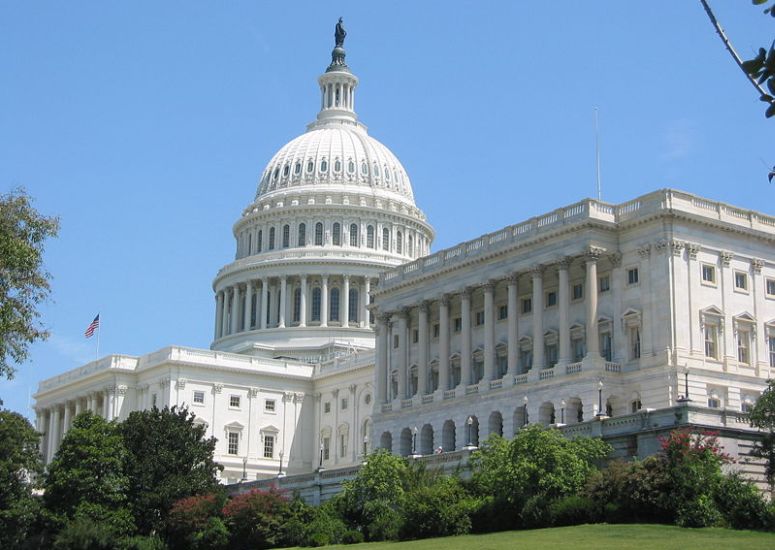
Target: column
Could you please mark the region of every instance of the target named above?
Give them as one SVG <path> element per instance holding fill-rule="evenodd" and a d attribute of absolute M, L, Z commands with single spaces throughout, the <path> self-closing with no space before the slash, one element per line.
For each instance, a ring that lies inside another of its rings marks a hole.
<path fill-rule="evenodd" d="M 350 275 L 343 275 L 343 281 L 342 296 L 341 300 L 342 306 L 341 317 L 342 321 L 341 322 L 343 327 L 349 326 L 349 291 Z"/>
<path fill-rule="evenodd" d="M 285 321 L 287 305 L 287 277 L 283 275 L 280 279 L 280 289 L 278 297 L 279 311 L 278 328 L 285 328 Z"/>
<path fill-rule="evenodd" d="M 214 340 L 215 339 L 221 338 L 223 325 L 222 321 L 223 317 L 224 298 L 223 291 L 219 291 L 216 295 L 217 304 L 216 307 L 215 332 Z"/>
<path fill-rule="evenodd" d="M 508 301 L 507 305 L 508 321 L 508 373 L 510 377 L 517 375 L 518 355 L 518 274 L 514 273 L 508 278 Z"/>
<path fill-rule="evenodd" d="M 369 312 L 368 308 L 370 297 L 370 279 L 368 276 L 364 278 L 362 289 L 361 302 L 361 311 L 360 328 L 368 328 L 369 324 Z"/>
<path fill-rule="evenodd" d="M 47 441 L 46 463 L 50 463 L 54 453 L 54 448 L 56 443 L 55 438 L 56 425 L 57 421 L 56 412 L 56 407 L 50 409 L 49 413 L 47 430 L 46 431 Z"/>
<path fill-rule="evenodd" d="M 258 324 L 262 330 L 267 328 L 268 305 L 269 297 L 269 279 L 264 277 L 261 281 L 262 287 L 261 293 L 260 316 L 260 322 L 256 324 Z"/>
<path fill-rule="evenodd" d="M 462 325 L 461 340 L 461 386 L 464 388 L 471 383 L 471 295 L 471 290 L 467 288 L 461 294 L 461 319 Z"/>
<path fill-rule="evenodd" d="M 328 327 L 328 301 L 329 297 L 328 292 L 328 276 L 326 275 L 321 277 L 321 305 L 320 309 L 321 315 L 321 327 Z"/>
<path fill-rule="evenodd" d="M 387 319 L 386 315 L 381 314 L 377 316 L 375 329 L 377 336 L 376 350 L 377 368 L 375 384 L 375 388 L 377 396 L 376 401 L 378 408 L 387 401 L 387 378 L 388 366 L 387 359 L 388 357 L 387 348 L 389 344 L 388 340 Z M 376 410 L 380 413 L 380 407 Z"/>
<path fill-rule="evenodd" d="M 302 275 L 300 278 L 300 308 L 299 323 L 299 327 L 306 327 L 307 312 L 306 307 L 307 281 L 306 275 Z"/>
<path fill-rule="evenodd" d="M 560 260 L 558 267 L 559 289 L 558 295 L 559 305 L 559 347 L 558 364 L 562 366 L 567 365 L 571 361 L 570 342 L 569 303 L 569 269 L 572 259 L 571 257 L 566 257 Z"/>
<path fill-rule="evenodd" d="M 398 397 L 402 399 L 406 398 L 407 392 L 407 349 L 408 349 L 406 336 L 407 332 L 407 313 L 403 311 L 397 314 L 398 320 L 398 331 L 399 338 L 397 351 L 398 359 Z"/>
<path fill-rule="evenodd" d="M 79 396 L 75 401 L 75 416 L 77 416 L 83 412 L 82 402 L 82 398 Z"/>
<path fill-rule="evenodd" d="M 439 302 L 439 388 L 442 392 L 449 389 L 449 362 L 450 350 L 449 327 L 449 295 L 444 294 L 441 298 Z"/>
<path fill-rule="evenodd" d="M 63 422 L 63 428 L 62 432 L 64 437 L 68 430 L 69 430 L 71 419 L 70 407 L 69 402 L 66 401 L 64 405 Z"/>
<path fill-rule="evenodd" d="M 428 331 L 428 321 L 429 305 L 426 301 L 419 305 L 418 334 L 419 355 L 418 360 L 418 395 L 422 396 L 427 393 L 428 367 L 429 344 Z"/>
<path fill-rule="evenodd" d="M 587 293 L 586 300 L 587 309 L 586 332 L 587 358 L 592 359 L 599 359 L 598 312 L 597 269 L 597 262 L 601 252 L 598 249 L 590 248 L 586 255 L 586 289 Z"/>
<path fill-rule="evenodd" d="M 252 281 L 248 280 L 246 284 L 246 289 L 244 307 L 244 314 L 243 331 L 248 332 L 250 328 L 252 313 L 252 304 L 253 288 Z"/>
<path fill-rule="evenodd" d="M 495 284 L 492 280 L 484 285 L 484 331 L 485 335 L 484 350 L 484 381 L 486 382 L 498 378 L 496 371 L 495 350 L 495 333 L 494 296 Z"/>
<path fill-rule="evenodd" d="M 230 328 L 230 334 L 236 334 L 239 329 L 239 316 L 240 289 L 238 285 L 233 286 L 233 294 L 231 303 Z"/>
<path fill-rule="evenodd" d="M 543 310 L 543 283 L 542 279 L 543 273 L 543 266 L 539 265 L 533 267 L 531 271 L 533 288 L 532 299 L 533 348 L 533 370 L 536 371 L 545 368 L 544 351 Z"/>
<path fill-rule="evenodd" d="M 221 319 L 221 323 L 220 327 L 221 331 L 220 336 L 223 337 L 228 335 L 228 319 L 229 297 L 229 288 L 227 287 L 221 291 L 222 297 Z"/>
<path fill-rule="evenodd" d="M 86 399 L 86 410 L 93 413 L 94 411 L 94 402 L 93 393 L 88 393 Z"/>
<path fill-rule="evenodd" d="M 649 357 L 654 355 L 653 327 L 652 323 L 654 318 L 653 305 L 656 300 L 646 298 L 643 302 L 641 318 L 641 357 Z M 640 283 L 642 287 L 641 296 L 652 297 L 652 287 L 651 283 L 652 273 L 650 258 L 651 247 L 643 246 L 638 251 L 641 258 L 640 277 Z M 690 306 L 693 305 L 692 290 L 701 286 L 693 287 L 691 278 L 696 278 L 701 274 L 695 270 L 696 264 L 692 262 L 691 253 L 687 253 L 689 267 L 687 271 L 688 283 L 688 299 Z M 693 348 L 693 326 L 695 322 L 696 309 L 692 308 L 687 318 L 688 325 L 689 353 Z M 702 344 L 702 352 L 704 355 L 704 340 L 700 340 Z"/>
<path fill-rule="evenodd" d="M 115 411 L 115 398 L 117 390 L 116 386 L 107 390 L 106 407 L 106 420 L 110 421 L 114 419 Z"/>

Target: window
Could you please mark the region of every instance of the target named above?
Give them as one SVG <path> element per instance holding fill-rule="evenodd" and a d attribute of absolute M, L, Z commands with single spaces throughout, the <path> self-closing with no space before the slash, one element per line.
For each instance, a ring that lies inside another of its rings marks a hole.
<path fill-rule="evenodd" d="M 501 353 L 496 356 L 496 363 L 498 378 L 502 378 L 507 374 L 508 368 L 508 357 L 505 353 Z"/>
<path fill-rule="evenodd" d="M 390 250 L 390 233 L 388 228 L 383 228 L 383 236 L 382 238 L 383 242 L 382 244 L 383 250 L 388 251 Z"/>
<path fill-rule="evenodd" d="M 599 278 L 599 292 L 606 292 L 610 290 L 610 278 L 608 275 L 604 275 Z"/>
<path fill-rule="evenodd" d="M 341 171 L 341 162 L 338 158 L 337 160 L 336 158 L 334 166 L 334 171 L 338 173 L 339 172 Z"/>
<path fill-rule="evenodd" d="M 323 440 L 323 459 L 325 460 L 329 460 L 330 456 L 330 438 L 328 437 L 324 437 Z"/>
<path fill-rule="evenodd" d="M 768 340 L 769 357 L 769 361 L 770 367 L 775 368 L 775 336 L 771 335 Z"/>
<path fill-rule="evenodd" d="M 318 287 L 314 287 L 312 294 L 312 300 L 311 317 L 312 321 L 321 321 L 321 289 Z"/>
<path fill-rule="evenodd" d="M 283 248 L 288 248 L 290 245 L 290 229 L 289 225 L 285 224 L 283 228 L 282 245 Z"/>
<path fill-rule="evenodd" d="M 239 452 L 239 432 L 228 432 L 228 448 L 227 453 L 230 455 L 237 455 Z"/>
<path fill-rule="evenodd" d="M 367 247 L 373 249 L 375 248 L 374 233 L 374 228 L 371 224 L 367 228 Z"/>
<path fill-rule="evenodd" d="M 415 256 L 414 255 L 414 244 L 412 235 L 409 235 L 407 241 L 407 254 L 411 257 Z"/>
<path fill-rule="evenodd" d="M 718 359 L 718 326 L 714 324 L 705 324 L 704 330 L 705 336 L 705 356 L 709 358 Z"/>
<path fill-rule="evenodd" d="M 583 338 L 574 338 L 571 342 L 573 357 L 573 362 L 581 362 L 585 355 L 585 344 Z"/>
<path fill-rule="evenodd" d="M 638 284 L 639 280 L 639 272 L 638 268 L 631 268 L 627 270 L 627 277 L 628 285 L 634 285 Z"/>
<path fill-rule="evenodd" d="M 745 395 L 741 402 L 741 412 L 748 413 L 752 412 L 754 406 L 756 401 L 754 397 L 749 395 Z"/>
<path fill-rule="evenodd" d="M 545 345 L 545 352 L 546 364 L 547 368 L 552 368 L 557 362 L 557 352 L 558 354 L 557 344 L 553 343 Z"/>
<path fill-rule="evenodd" d="M 557 294 L 555 291 L 551 291 L 546 294 L 546 308 L 554 306 L 558 305 L 557 304 Z"/>
<path fill-rule="evenodd" d="M 717 390 L 714 389 L 709 391 L 708 396 L 708 407 L 711 408 L 717 409 L 721 407 L 721 402 L 720 395 Z"/>
<path fill-rule="evenodd" d="M 330 401 L 329 403 L 328 401 L 324 403 L 324 413 L 330 413 L 331 407 Z"/>
<path fill-rule="evenodd" d="M 293 322 L 300 322 L 301 302 L 301 288 L 295 288 L 293 296 Z"/>
<path fill-rule="evenodd" d="M 500 305 L 498 309 L 498 320 L 500 320 L 507 319 L 508 315 L 508 306 L 506 305 Z"/>
<path fill-rule="evenodd" d="M 454 328 L 454 332 L 461 332 L 462 328 L 462 318 L 460 317 L 456 317 L 453 322 Z"/>
<path fill-rule="evenodd" d="M 364 176 L 368 175 L 368 166 L 364 161 L 361 166 L 361 172 Z"/>
<path fill-rule="evenodd" d="M 641 347 L 640 332 L 639 327 L 631 327 L 629 331 L 630 357 L 631 360 L 635 360 L 641 358 Z"/>
<path fill-rule="evenodd" d="M 480 326 L 484 324 L 484 311 L 476 311 L 475 316 L 475 324 L 476 326 Z"/>
<path fill-rule="evenodd" d="M 347 452 L 347 438 L 346 434 L 340 434 L 340 457 L 342 457 L 346 456 Z"/>
<path fill-rule="evenodd" d="M 333 244 L 337 246 L 341 246 L 341 225 L 337 222 L 333 224 Z"/>
<path fill-rule="evenodd" d="M 229 406 L 232 408 L 240 408 L 240 396 L 238 395 L 230 395 Z"/>
<path fill-rule="evenodd" d="M 438 323 L 434 323 L 436 324 L 433 324 L 433 330 L 432 335 L 433 333 L 433 338 L 438 338 L 440 333 L 440 326 Z M 775 342 L 775 339 L 772 339 L 773 342 Z"/>
<path fill-rule="evenodd" d="M 350 246 L 357 247 L 359 246 L 358 231 L 358 226 L 355 224 L 351 224 L 349 234 L 349 242 Z"/>
<path fill-rule="evenodd" d="M 307 171 L 308 173 L 312 173 L 314 170 L 314 163 L 311 159 L 307 164 Z"/>
<path fill-rule="evenodd" d="M 734 275 L 735 289 L 744 290 L 748 290 L 748 278 L 746 273 L 742 272 L 738 272 L 736 271 Z"/>
<path fill-rule="evenodd" d="M 397 231 L 396 242 L 396 251 L 399 255 L 403 253 L 403 236 L 401 231 Z"/>
<path fill-rule="evenodd" d="M 265 402 L 265 411 L 269 412 L 273 412 L 276 410 L 275 405 L 275 400 L 271 400 L 267 399 Z"/>
<path fill-rule="evenodd" d="M 750 335 L 750 330 L 741 328 L 739 328 L 737 335 L 737 348 L 738 362 L 749 366 L 751 362 L 750 349 L 750 344 L 751 340 Z"/>
<path fill-rule="evenodd" d="M 396 349 L 399 347 L 400 339 L 398 334 L 394 334 L 393 337 L 393 348 Z"/>
<path fill-rule="evenodd" d="M 766 281 L 765 287 L 767 296 L 771 297 L 775 297 L 775 279 L 768 278 Z"/>
<path fill-rule="evenodd" d="M 203 391 L 194 391 L 193 394 L 193 403 L 198 404 L 204 404 L 204 395 L 205 395 Z"/>
<path fill-rule="evenodd" d="M 259 229 L 257 239 L 257 252 L 261 252 L 262 251 L 263 231 Z"/>
<path fill-rule="evenodd" d="M 572 299 L 575 300 L 581 300 L 583 297 L 583 284 L 581 283 L 577 283 L 572 286 Z"/>
<path fill-rule="evenodd" d="M 519 361 L 520 371 L 523 373 L 529 371 L 532 367 L 532 350 L 528 349 L 520 349 Z"/>
<path fill-rule="evenodd" d="M 273 226 L 269 231 L 269 239 L 268 248 L 269 250 L 273 250 L 275 246 L 275 229 Z"/>
<path fill-rule="evenodd" d="M 345 397 L 340 400 L 340 409 L 343 410 L 347 410 L 348 406 L 348 399 Z"/>
<path fill-rule="evenodd" d="M 532 310 L 532 302 L 531 298 L 526 298 L 522 299 L 522 312 L 523 314 L 530 313 Z"/>
<path fill-rule="evenodd" d="M 332 288 L 330 292 L 330 310 L 329 321 L 340 321 L 340 292 L 338 288 Z"/>
<path fill-rule="evenodd" d="M 298 242 L 297 246 L 302 247 L 306 246 L 306 223 L 300 223 L 298 227 Z"/>
<path fill-rule="evenodd" d="M 301 172 L 301 163 L 302 162 L 298 161 L 295 163 L 294 170 L 294 175 L 298 176 Z"/>
<path fill-rule="evenodd" d="M 612 338 L 610 332 L 600 333 L 600 343 L 601 354 L 606 361 L 612 361 Z"/>
<path fill-rule="evenodd" d="M 639 398 L 634 400 L 631 403 L 631 412 L 634 413 L 642 409 L 642 403 L 640 399 Z"/>
<path fill-rule="evenodd" d="M 328 169 L 328 164 L 326 160 L 324 158 L 321 162 L 320 167 L 321 172 L 325 173 Z"/>
<path fill-rule="evenodd" d="M 348 314 L 348 321 L 356 323 L 358 322 L 359 300 L 359 290 L 352 288 L 349 289 Z"/>
<path fill-rule="evenodd" d="M 270 458 L 270 459 L 274 457 L 274 451 L 275 435 L 264 435 L 264 444 L 263 457 L 266 458 Z"/>
<path fill-rule="evenodd" d="M 315 226 L 315 245 L 318 246 L 322 246 L 323 244 L 323 226 L 322 222 L 317 222 Z"/>
<path fill-rule="evenodd" d="M 355 165 L 353 161 L 351 160 L 349 160 L 348 165 L 348 173 L 353 174 L 355 171 Z"/>
<path fill-rule="evenodd" d="M 283 169 L 283 177 L 287 177 L 289 175 L 289 171 L 290 171 L 289 165 L 286 164 Z"/>
<path fill-rule="evenodd" d="M 417 329 L 413 329 L 412 334 L 412 343 L 418 343 L 419 339 L 419 330 Z"/>
<path fill-rule="evenodd" d="M 715 266 L 707 264 L 702 264 L 701 269 L 701 275 L 703 283 L 714 285 L 716 284 L 716 271 Z"/>

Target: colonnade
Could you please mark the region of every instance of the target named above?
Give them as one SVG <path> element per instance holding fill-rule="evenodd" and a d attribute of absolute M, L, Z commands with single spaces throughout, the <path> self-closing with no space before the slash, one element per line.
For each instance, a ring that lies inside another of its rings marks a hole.
<path fill-rule="evenodd" d="M 369 328 L 370 316 L 367 308 L 372 280 L 367 276 L 353 276 L 345 274 L 338 276 L 321 275 L 317 276 L 310 275 L 265 277 L 225 287 L 216 292 L 215 339 L 255 329 L 316 326 L 325 327 L 330 326 L 360 328 Z"/>
<path fill-rule="evenodd" d="M 457 292 L 443 294 L 437 299 L 392 312 L 377 313 L 377 358 L 376 392 L 379 403 L 459 388 L 463 394 L 468 386 L 500 379 L 513 381 L 518 374 L 518 362 L 521 345 L 518 339 L 519 325 L 529 314 L 532 327 L 532 370 L 539 370 L 572 363 L 571 337 L 569 269 L 578 256 L 563 258 L 551 266 L 540 264 L 497 280 L 489 280 L 477 287 L 466 287 Z M 598 262 L 604 251 L 591 246 L 581 257 L 585 274 L 583 295 L 586 316 L 584 361 L 603 365 L 599 341 Z M 559 327 L 557 358 L 546 358 L 545 353 L 545 338 L 544 313 L 547 297 L 544 290 L 545 275 L 550 267 L 557 270 L 558 279 L 557 300 Z M 497 372 L 497 355 L 496 330 L 496 306 L 494 298 L 496 285 L 507 284 L 506 316 L 507 321 L 506 372 Z M 481 372 L 475 375 L 472 370 L 472 361 L 475 355 L 472 349 L 472 293 L 481 291 L 483 295 L 483 324 L 483 343 Z M 409 320 L 417 319 L 416 332 L 417 383 L 415 389 L 409 385 L 409 348 L 412 334 Z M 438 309 L 438 357 L 431 360 L 429 333 L 434 325 L 430 320 L 432 309 Z M 608 257 L 612 268 L 611 278 L 619 277 L 620 255 L 611 253 Z M 438 388 L 429 387 L 431 363 L 438 371 Z M 529 277 L 532 289 L 528 303 L 520 283 Z M 459 332 L 458 350 L 451 349 L 450 331 Z M 452 303 L 459 308 L 459 317 L 455 318 L 455 326 L 450 326 Z M 398 392 L 394 392 L 390 386 L 396 386 L 390 371 L 396 373 Z"/>

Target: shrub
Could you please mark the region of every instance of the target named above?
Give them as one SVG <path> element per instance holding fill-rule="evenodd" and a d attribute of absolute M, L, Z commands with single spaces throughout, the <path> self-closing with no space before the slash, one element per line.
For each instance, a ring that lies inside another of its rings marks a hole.
<path fill-rule="evenodd" d="M 166 524 L 167 530 L 167 540 L 171 548 L 176 549 L 197 548 L 204 547 L 209 548 L 216 547 L 223 533 L 228 540 L 228 531 L 219 516 L 223 501 L 223 496 L 214 494 L 209 494 L 190 497 L 178 500 L 171 507 Z"/>
<path fill-rule="evenodd" d="M 553 502 L 549 505 L 549 511 L 552 525 L 563 526 L 577 525 L 594 522 L 593 511 L 593 502 L 588 498 L 577 495 L 570 495 Z"/>
<path fill-rule="evenodd" d="M 84 517 L 80 517 L 68 522 L 64 526 L 59 532 L 54 543 L 54 549 L 59 550 L 113 550 L 115 547 L 115 534 L 111 528 L 99 522 L 93 521 Z"/>
<path fill-rule="evenodd" d="M 403 516 L 402 527 L 400 535 L 402 539 L 409 539 L 435 537 L 464 534 L 469 532 L 471 528 L 471 521 L 467 508 L 459 504 L 466 496 L 457 478 L 443 476 L 433 480 L 431 485 L 418 487 L 407 494 L 403 508 Z"/>
<path fill-rule="evenodd" d="M 551 515 L 550 510 L 551 500 L 544 495 L 532 495 L 526 502 L 522 509 L 520 516 L 522 527 L 529 528 L 533 528 L 546 527 L 551 525 Z"/>
<path fill-rule="evenodd" d="M 270 548 L 282 544 L 282 530 L 283 520 L 288 508 L 288 502 L 286 498 L 274 489 L 267 491 L 254 490 L 247 493 L 235 496 L 223 506 L 223 514 L 225 522 L 231 533 L 230 547 L 238 549 Z"/>
<path fill-rule="evenodd" d="M 687 502 L 681 504 L 677 511 L 676 524 L 681 527 L 692 527 L 696 528 L 707 527 L 718 525 L 721 519 L 721 515 L 717 509 L 711 497 L 707 495 L 701 495 L 695 500 Z"/>
<path fill-rule="evenodd" d="M 735 473 L 724 477 L 715 493 L 715 501 L 718 508 L 728 526 L 737 529 L 766 529 L 768 520 L 767 505 L 760 491 L 751 483 L 744 480 L 739 474 Z"/>
<path fill-rule="evenodd" d="M 305 526 L 303 542 L 295 543 L 301 546 L 322 546 L 341 543 L 354 542 L 362 542 L 363 537 L 358 531 L 351 531 L 360 537 L 359 541 L 350 540 L 352 541 L 345 540 L 348 530 L 346 525 L 336 514 L 331 504 L 327 503 L 315 509 L 314 510 L 314 518 Z"/>
<path fill-rule="evenodd" d="M 136 536 L 124 539 L 119 543 L 118 548 L 121 550 L 166 550 L 167 546 L 158 536 Z"/>

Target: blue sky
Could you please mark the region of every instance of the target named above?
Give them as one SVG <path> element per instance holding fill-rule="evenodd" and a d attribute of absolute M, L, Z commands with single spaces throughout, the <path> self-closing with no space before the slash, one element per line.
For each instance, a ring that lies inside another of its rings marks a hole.
<path fill-rule="evenodd" d="M 46 267 L 52 274 L 52 300 L 41 308 L 52 338 L 32 347 L 31 362 L 21 366 L 14 381 L 0 381 L 0 396 L 7 407 L 27 413 L 28 396 L 41 380 L 94 359 L 94 340 L 85 340 L 82 333 L 98 311 L 103 319 L 100 353 L 144 354 L 170 344 L 208 347 L 213 333 L 212 277 L 235 253 L 231 225 L 254 196 L 258 177 L 273 153 L 314 119 L 319 103 L 316 79 L 329 63 L 336 18 L 346 19 L 348 63 L 361 80 L 355 107 L 371 134 L 393 150 L 410 173 L 417 201 L 437 231 L 434 251 L 595 194 L 593 109 L 600 111 L 603 200 L 618 202 L 668 186 L 775 215 L 775 186 L 766 183 L 767 166 L 775 163 L 775 121 L 764 119 L 764 107 L 724 49 L 697 1 L 623 2 L 331 2 L 0 2 L 0 192 L 22 185 L 35 197 L 39 211 L 61 217 L 61 236 L 47 244 Z M 773 39 L 773 21 L 746 0 L 711 3 L 743 58 Z"/>

